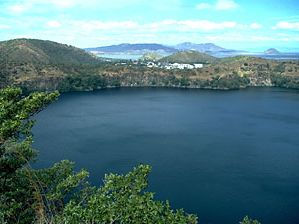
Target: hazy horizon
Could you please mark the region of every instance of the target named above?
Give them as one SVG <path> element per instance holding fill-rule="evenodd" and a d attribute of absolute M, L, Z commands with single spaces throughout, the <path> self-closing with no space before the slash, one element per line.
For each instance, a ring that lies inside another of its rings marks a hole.
<path fill-rule="evenodd" d="M 0 16 L 0 40 L 5 40 L 19 38 L 25 38 L 44 39 L 72 45 L 83 48 L 113 45 L 124 43 L 156 43 L 171 46 L 182 42 L 203 43 L 212 43 L 228 49 L 255 51 L 263 51 L 269 48 L 275 48 L 281 51 L 299 51 L 299 3 L 294 0 L 287 0 L 283 2 L 276 0 L 272 1 L 268 0 L 261 1 L 255 0 L 249 2 L 244 0 L 166 0 L 162 2 L 157 0 L 147 1 L 129 0 L 125 1 L 117 0 L 112 0 L 108 2 L 101 0 L 88 0 L 84 1 L 74 0 L 13 0 L 9 1 L 5 0 L 0 2 L 1 9 Z"/>

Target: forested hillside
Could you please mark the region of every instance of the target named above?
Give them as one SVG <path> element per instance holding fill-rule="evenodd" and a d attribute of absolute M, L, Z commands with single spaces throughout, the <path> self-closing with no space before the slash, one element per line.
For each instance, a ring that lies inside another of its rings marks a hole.
<path fill-rule="evenodd" d="M 253 86 L 273 86 L 289 88 L 299 88 L 299 61 L 278 61 L 246 56 L 241 56 L 219 59 L 206 54 L 193 51 L 180 52 L 162 59 L 161 58 L 160 63 L 203 63 L 203 68 L 191 69 L 171 69 L 169 70 L 158 67 L 149 68 L 144 61 L 135 62 L 131 61 L 119 61 L 113 60 L 109 61 L 101 60 L 93 55 L 74 47 L 49 41 L 26 39 L 16 39 L 14 40 L 0 42 L 0 87 L 12 85 L 21 87 L 26 92 L 37 90 L 47 90 L 45 91 L 58 90 L 63 92 L 70 91 L 87 91 L 109 87 L 148 87 L 146 86 L 157 87 L 196 88 L 219 89 L 238 89 Z"/>

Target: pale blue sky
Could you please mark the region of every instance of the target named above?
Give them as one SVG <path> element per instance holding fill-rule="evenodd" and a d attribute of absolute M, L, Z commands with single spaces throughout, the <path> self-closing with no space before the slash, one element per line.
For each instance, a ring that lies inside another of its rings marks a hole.
<path fill-rule="evenodd" d="M 227 48 L 261 51 L 272 46 L 283 51 L 299 51 L 299 0 L 192 0 L 81 0 L 0 0 L 0 40 L 4 40 L 23 37 L 53 40 L 62 43 L 71 44 L 78 47 L 91 47 L 122 43 L 160 43 L 170 45 L 188 41 L 198 43 L 211 42 Z"/>

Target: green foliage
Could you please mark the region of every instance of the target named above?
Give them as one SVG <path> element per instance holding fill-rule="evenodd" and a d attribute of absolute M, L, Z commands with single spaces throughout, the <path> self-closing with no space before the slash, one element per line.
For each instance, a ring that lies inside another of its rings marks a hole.
<path fill-rule="evenodd" d="M 280 63 L 274 67 L 273 71 L 276 72 L 282 73 L 285 72 L 285 64 L 284 63 Z"/>
<path fill-rule="evenodd" d="M 68 223 L 124 223 L 128 224 L 139 223 L 197 223 L 197 218 L 193 215 L 186 215 L 183 210 L 178 210 L 174 212 L 170 207 L 168 202 L 165 203 L 153 200 L 153 193 L 145 192 L 144 191 L 147 186 L 147 178 L 151 168 L 147 165 L 139 165 L 137 168 L 125 175 L 119 175 L 113 174 L 105 175 L 104 185 L 96 190 L 96 192 L 83 199 L 80 204 L 74 201 L 70 201 L 66 206 L 62 215 L 56 219 L 57 222 Z"/>
<path fill-rule="evenodd" d="M 59 91 L 64 92 L 73 91 L 92 90 L 103 88 L 107 87 L 107 83 L 106 79 L 99 75 L 83 75 L 85 76 L 77 75 L 68 75 L 63 81 L 59 83 L 58 88 Z"/>
<path fill-rule="evenodd" d="M 224 89 L 238 89 L 242 87 L 247 87 L 249 83 L 249 79 L 246 77 L 241 77 L 236 73 L 234 73 L 224 77 L 217 76 L 212 78 L 209 82 L 209 86 L 213 87 L 211 88 Z"/>
<path fill-rule="evenodd" d="M 238 223 L 243 224 L 261 224 L 258 220 L 254 220 L 250 218 L 247 216 L 245 217 L 244 218 L 241 222 Z"/>
<path fill-rule="evenodd" d="M 179 81 L 180 82 L 180 86 L 182 87 L 186 87 L 190 86 L 190 79 L 186 77 L 182 77 Z"/>
<path fill-rule="evenodd" d="M 74 200 L 77 196 L 80 191 L 79 190 L 85 187 L 88 187 L 88 184 L 86 180 L 89 174 L 86 170 L 82 170 L 78 172 L 74 172 L 74 163 L 64 160 L 55 164 L 51 168 L 36 170 L 32 170 L 35 178 L 33 179 L 35 184 L 38 184 L 36 193 L 40 196 L 40 201 L 36 201 L 37 205 L 37 209 L 39 209 L 40 213 L 38 219 L 41 220 L 53 220 L 55 216 L 61 213 L 69 200 Z"/>
<path fill-rule="evenodd" d="M 282 75 L 273 75 L 271 78 L 272 83 L 276 86 L 278 87 L 282 87 L 289 88 L 298 89 L 299 87 L 299 78 L 297 77 L 293 77 Z"/>
<path fill-rule="evenodd" d="M 58 94 L 57 92 L 48 94 L 44 93 L 33 93 L 26 97 L 22 95 L 22 91 L 18 88 L 7 88 L 0 90 L 0 178 L 0 209 L 2 218 L 9 223 L 27 223 L 33 220 L 34 210 L 32 206 L 34 203 L 34 187 L 31 182 L 32 171 L 29 168 L 29 161 L 35 157 L 36 153 L 31 147 L 32 141 L 31 129 L 34 123 L 30 118 L 30 117 L 38 112 L 51 102 L 57 98 Z"/>
<path fill-rule="evenodd" d="M 0 162 L 1 164 L 0 195 L 0 212 L 1 210 L 3 220 L 9 223 L 30 223 L 33 221 L 35 212 L 32 206 L 35 204 L 33 193 L 30 179 L 28 178 L 30 174 L 27 171 L 29 170 L 24 167 L 21 167 L 14 171 L 16 164 L 10 164 L 10 168 L 4 165 L 5 161 L 2 158 Z M 23 159 L 21 154 L 18 158 L 18 154 L 8 160 L 15 162 L 18 166 L 20 162 L 18 160 L 19 158 Z M 20 146 L 18 146 L 19 150 L 24 149 Z M 32 148 L 25 148 L 24 150 L 29 150 Z"/>
<path fill-rule="evenodd" d="M 22 95 L 21 89 L 17 88 L 7 88 L 0 90 L 0 142 L 1 144 L 10 138 L 14 138 L 19 137 L 20 134 L 24 134 L 25 136 L 29 136 L 30 132 L 33 122 L 29 118 L 33 115 L 41 110 L 51 102 L 57 98 L 58 94 L 57 92 L 49 94 L 43 93 L 34 93 L 24 98 Z"/>

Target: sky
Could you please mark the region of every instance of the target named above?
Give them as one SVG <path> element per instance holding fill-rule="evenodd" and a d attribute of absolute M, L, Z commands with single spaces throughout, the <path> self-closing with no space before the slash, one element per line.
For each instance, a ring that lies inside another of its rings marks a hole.
<path fill-rule="evenodd" d="M 282 51 L 299 51 L 299 0 L 294 0 L 0 0 L 0 41 L 18 38 L 30 38 L 50 40 L 83 48 L 125 43 L 159 43 L 167 45 L 174 45 L 182 42 L 205 43 L 213 43 L 229 49 L 257 51 L 263 51 L 272 47 Z"/>

